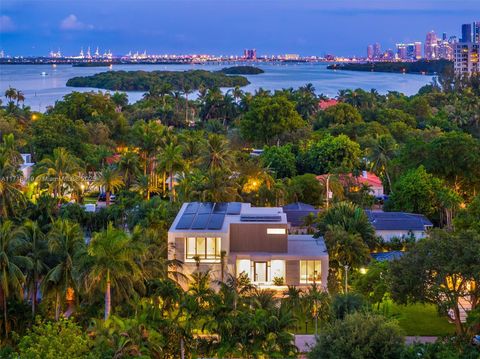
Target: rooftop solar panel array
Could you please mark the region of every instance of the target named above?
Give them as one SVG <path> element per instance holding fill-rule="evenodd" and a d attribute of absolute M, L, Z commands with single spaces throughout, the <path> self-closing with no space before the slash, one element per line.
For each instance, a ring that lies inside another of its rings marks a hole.
<path fill-rule="evenodd" d="M 224 220 L 226 215 L 239 215 L 241 210 L 241 203 L 236 202 L 226 203 L 198 202 L 193 202 L 188 204 L 185 210 L 177 224 L 176 229 L 192 229 L 199 230 L 203 229 L 218 230 L 223 227 Z"/>

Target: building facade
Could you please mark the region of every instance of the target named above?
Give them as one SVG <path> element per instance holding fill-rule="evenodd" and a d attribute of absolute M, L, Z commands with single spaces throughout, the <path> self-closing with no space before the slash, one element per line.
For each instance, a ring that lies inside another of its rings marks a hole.
<path fill-rule="evenodd" d="M 247 275 L 252 283 L 258 286 L 284 290 L 284 285 L 306 286 L 315 283 L 326 289 L 328 270 L 328 255 L 323 239 L 315 239 L 310 235 L 289 235 L 286 215 L 280 207 L 253 207 L 247 203 L 211 203 L 193 202 L 183 204 L 168 233 L 169 259 L 175 259 L 183 264 L 177 269 L 188 278 L 193 272 L 210 270 L 213 280 L 223 280 L 227 273 L 236 276 L 243 274 Z"/>
<path fill-rule="evenodd" d="M 479 59 L 480 49 L 480 43 L 466 42 L 460 42 L 455 45 L 454 58 L 454 68 L 456 73 L 462 75 L 467 75 L 475 73 L 480 73 L 480 63 Z"/>

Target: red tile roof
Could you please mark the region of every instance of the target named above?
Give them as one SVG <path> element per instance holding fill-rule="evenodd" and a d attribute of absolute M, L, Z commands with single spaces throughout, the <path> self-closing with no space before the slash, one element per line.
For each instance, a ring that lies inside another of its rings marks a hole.
<path fill-rule="evenodd" d="M 373 173 L 369 172 L 366 172 L 365 175 L 361 174 L 357 177 L 356 177 L 351 173 L 340 175 L 340 179 L 344 181 L 345 182 L 347 182 L 347 178 L 352 180 L 357 183 L 363 185 L 367 185 L 373 187 L 383 187 L 383 185 L 381 179 Z M 320 180 L 324 181 L 326 178 L 326 174 L 321 175 L 317 176 L 317 179 Z"/>
<path fill-rule="evenodd" d="M 332 99 L 328 99 L 326 100 L 320 100 L 319 103 L 319 108 L 323 110 L 325 110 L 330 107 L 335 106 L 338 102 L 338 100 Z"/>

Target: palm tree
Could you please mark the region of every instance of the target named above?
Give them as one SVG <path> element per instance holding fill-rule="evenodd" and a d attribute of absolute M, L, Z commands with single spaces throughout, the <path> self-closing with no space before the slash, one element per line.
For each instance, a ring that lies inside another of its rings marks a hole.
<path fill-rule="evenodd" d="M 125 183 L 126 188 L 129 189 L 135 179 L 140 173 L 140 163 L 139 158 L 137 153 L 132 151 L 126 151 L 122 156 L 118 164 L 118 169 L 122 175 Z"/>
<path fill-rule="evenodd" d="M 18 92 L 17 90 L 16 99 L 16 106 L 18 107 L 19 102 L 23 102 L 22 103 L 25 101 L 25 96 L 23 92 L 19 90 Z"/>
<path fill-rule="evenodd" d="M 101 187 L 105 191 L 106 197 L 106 206 L 109 207 L 110 203 L 111 194 L 121 188 L 124 184 L 121 174 L 116 169 L 111 166 L 106 166 L 108 167 L 103 168 L 94 182 L 96 186 Z"/>
<path fill-rule="evenodd" d="M 53 290 L 55 294 L 55 319 L 58 320 L 60 315 L 62 296 L 64 299 L 70 289 L 77 290 L 76 273 L 77 265 L 85 254 L 86 248 L 82 232 L 80 228 L 79 224 L 60 219 L 54 222 L 51 230 L 48 235 L 48 246 L 49 252 L 55 257 L 55 264 L 48 272 L 42 282 L 42 293 L 45 294 Z"/>
<path fill-rule="evenodd" d="M 150 200 L 151 194 L 153 193 L 157 193 L 161 190 L 160 189 L 156 184 L 156 182 L 152 180 L 152 177 L 147 175 L 142 175 L 138 176 L 134 184 L 132 185 L 131 190 L 139 193 L 144 199 L 149 200 Z"/>
<path fill-rule="evenodd" d="M 77 189 L 81 182 L 81 180 L 78 175 L 81 171 L 78 159 L 72 155 L 64 148 L 57 148 L 53 150 L 53 155 L 43 158 L 38 164 L 38 171 L 39 175 L 36 178 L 36 182 L 47 187 L 50 193 L 60 202 L 68 192 Z"/>
<path fill-rule="evenodd" d="M 202 196 L 204 201 L 221 202 L 232 201 L 238 199 L 239 196 L 238 191 L 239 186 L 236 179 L 232 178 L 225 172 L 219 169 L 208 171 L 206 179 Z"/>
<path fill-rule="evenodd" d="M 345 285 L 345 294 L 348 290 L 347 273 L 349 268 L 357 268 L 367 263 L 370 258 L 370 252 L 368 247 L 362 239 L 361 235 L 358 233 L 350 233 L 341 227 L 339 226 L 333 226 L 325 235 L 325 242 L 328 250 L 330 261 L 336 261 L 339 267 L 344 267 L 345 271 L 344 275 Z"/>
<path fill-rule="evenodd" d="M 17 91 L 15 88 L 9 87 L 5 92 L 5 96 L 11 105 L 12 105 L 17 98 Z"/>
<path fill-rule="evenodd" d="M 82 274 L 87 291 L 91 292 L 93 288 L 101 287 L 105 294 L 105 312 L 104 316 L 105 320 L 109 318 L 111 311 L 111 292 L 113 287 L 120 298 L 129 298 L 134 290 L 134 282 L 142 280 L 144 276 L 137 261 L 140 257 L 143 250 L 140 246 L 133 242 L 130 236 L 122 230 L 115 228 L 110 223 L 106 230 L 95 234 L 88 248 L 88 256 Z"/>
<path fill-rule="evenodd" d="M 318 226 L 319 231 L 317 232 L 316 236 L 321 236 L 336 228 L 341 228 L 351 234 L 359 234 L 362 239 L 368 246 L 371 249 L 375 248 L 377 241 L 374 229 L 363 209 L 349 202 L 339 202 L 330 207 L 327 211 L 323 212 L 319 217 Z"/>
<path fill-rule="evenodd" d="M 204 151 L 204 164 L 207 170 L 226 170 L 230 173 L 232 171 L 233 159 L 231 151 L 228 146 L 228 142 L 224 136 L 216 134 L 209 134 L 207 141 L 207 145 Z"/>
<path fill-rule="evenodd" d="M 31 264 L 28 258 L 20 254 L 24 241 L 21 237 L 21 233 L 19 229 L 14 227 L 12 221 L 4 221 L 0 226 L 0 297 L 2 298 L 3 316 L 3 321 L 6 339 L 8 337 L 9 331 L 9 327 L 7 305 L 7 301 L 12 295 L 21 299 L 26 276 L 22 273 L 22 268 L 29 268 Z"/>
<path fill-rule="evenodd" d="M 185 122 L 188 126 L 188 117 L 189 103 L 188 96 L 191 92 L 192 94 L 192 88 L 190 85 L 186 84 L 183 87 L 183 92 L 185 96 Z"/>
<path fill-rule="evenodd" d="M 115 106 L 115 111 L 117 112 L 121 112 L 123 107 L 127 106 L 128 104 L 128 96 L 126 93 L 120 92 L 116 92 L 110 97 Z"/>
<path fill-rule="evenodd" d="M 305 304 L 305 308 L 307 313 L 311 315 L 315 322 L 315 335 L 319 334 L 318 333 L 318 319 L 327 319 L 329 315 L 329 302 L 330 298 L 327 292 L 323 291 L 314 283 L 308 288 L 307 292 L 303 295 L 302 300 Z"/>
<path fill-rule="evenodd" d="M 387 180 L 389 190 L 392 191 L 392 187 L 391 178 L 389 171 L 389 167 L 392 159 L 395 155 L 398 147 L 396 142 L 391 135 L 381 135 L 377 136 L 368 150 L 368 156 L 371 163 L 371 169 L 375 172 L 380 175 L 384 175 Z"/>
<path fill-rule="evenodd" d="M 19 171 L 19 167 L 21 156 L 15 148 L 14 139 L 12 134 L 3 136 L 3 142 L 0 146 L 0 213 L 3 218 L 8 218 L 9 216 L 14 214 L 16 207 L 24 203 L 24 197 L 21 191 L 21 172 Z"/>
<path fill-rule="evenodd" d="M 174 178 L 175 173 L 182 170 L 184 166 L 184 161 L 182 155 L 183 150 L 181 146 L 176 144 L 172 142 L 166 145 L 161 151 L 158 157 L 159 168 L 168 173 L 170 182 L 169 184 L 170 196 L 170 200 L 172 201 L 175 199 Z"/>
<path fill-rule="evenodd" d="M 25 246 L 24 255 L 30 259 L 32 266 L 26 271 L 26 281 L 27 287 L 30 293 L 32 309 L 32 317 L 35 317 L 37 300 L 38 285 L 42 275 L 46 274 L 49 268 L 46 261 L 48 253 L 48 246 L 45 233 L 44 234 L 37 221 L 27 220 L 24 224 L 22 230 L 22 236 L 25 241 Z"/>

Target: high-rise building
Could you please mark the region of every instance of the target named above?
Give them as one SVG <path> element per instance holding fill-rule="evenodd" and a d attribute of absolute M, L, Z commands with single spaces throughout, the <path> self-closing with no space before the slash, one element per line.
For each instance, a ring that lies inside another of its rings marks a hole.
<path fill-rule="evenodd" d="M 474 43 L 480 43 L 480 21 L 477 21 L 473 23 L 473 39 L 472 39 Z"/>
<path fill-rule="evenodd" d="M 367 47 L 367 57 L 370 61 L 371 60 L 374 58 L 374 52 L 373 45 L 369 44 Z"/>
<path fill-rule="evenodd" d="M 461 42 L 468 43 L 468 42 L 472 42 L 472 25 L 470 24 L 463 24 L 462 27 L 462 37 Z"/>
<path fill-rule="evenodd" d="M 397 51 L 397 55 L 395 56 L 399 59 L 404 60 L 416 60 L 420 59 L 422 55 L 421 51 L 421 42 L 414 42 L 416 43 L 400 44 L 396 44 Z"/>
<path fill-rule="evenodd" d="M 455 62 L 454 64 L 455 72 L 459 74 L 467 74 L 480 73 L 480 44 L 471 42 L 460 42 L 455 45 L 454 58 Z"/>
<path fill-rule="evenodd" d="M 256 49 L 245 49 L 244 52 L 244 59 L 249 60 L 257 60 Z"/>
<path fill-rule="evenodd" d="M 431 60 L 439 58 L 438 57 L 438 42 L 436 34 L 433 30 L 426 34 L 426 39 L 424 47 L 425 57 L 427 60 Z"/>
<path fill-rule="evenodd" d="M 381 45 L 379 43 L 375 43 L 374 45 L 373 43 L 373 54 L 375 59 L 378 59 L 382 57 L 381 49 Z"/>

